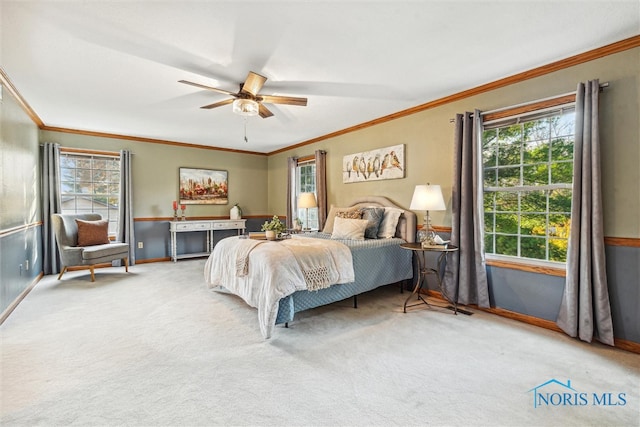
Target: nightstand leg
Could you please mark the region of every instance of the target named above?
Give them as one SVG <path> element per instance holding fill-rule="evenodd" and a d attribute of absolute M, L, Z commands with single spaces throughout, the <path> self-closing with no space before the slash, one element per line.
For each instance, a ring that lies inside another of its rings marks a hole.
<path fill-rule="evenodd" d="M 418 304 L 407 305 L 414 295 L 418 294 L 417 295 L 418 300 L 428 305 L 430 304 L 421 296 L 420 292 L 426 279 L 428 272 L 425 266 L 424 254 L 421 252 L 414 252 L 415 257 L 417 260 L 418 266 L 418 270 L 414 288 L 412 292 L 405 301 L 403 309 L 403 312 L 406 313 L 407 306 L 408 307 L 414 306 Z"/>

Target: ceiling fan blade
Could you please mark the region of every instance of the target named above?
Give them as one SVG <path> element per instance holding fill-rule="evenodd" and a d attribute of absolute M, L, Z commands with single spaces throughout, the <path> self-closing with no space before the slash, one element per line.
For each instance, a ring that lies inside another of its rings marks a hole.
<path fill-rule="evenodd" d="M 302 106 L 307 106 L 307 98 L 296 97 L 280 96 L 260 95 L 261 101 L 263 102 L 275 104 L 282 104 Z"/>
<path fill-rule="evenodd" d="M 202 109 L 211 109 L 222 106 L 227 105 L 233 102 L 235 100 L 233 99 L 228 99 L 200 107 Z"/>
<path fill-rule="evenodd" d="M 267 118 L 273 116 L 273 113 L 266 107 L 261 103 L 259 105 L 259 115 L 263 118 Z"/>
<path fill-rule="evenodd" d="M 241 88 L 241 92 L 250 94 L 254 96 L 258 94 L 260 90 L 263 86 L 267 79 L 267 78 L 251 71 L 250 71 L 246 79 Z"/>
<path fill-rule="evenodd" d="M 185 84 L 197 87 L 203 89 L 210 90 L 221 93 L 229 95 L 235 95 L 235 93 L 225 90 L 208 86 L 184 80 L 179 80 L 179 82 Z"/>

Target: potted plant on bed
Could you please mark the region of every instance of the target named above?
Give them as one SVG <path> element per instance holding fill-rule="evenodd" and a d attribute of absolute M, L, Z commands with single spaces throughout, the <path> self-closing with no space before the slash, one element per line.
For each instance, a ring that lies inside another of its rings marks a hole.
<path fill-rule="evenodd" d="M 266 232 L 265 233 L 267 240 L 276 240 L 280 234 L 286 230 L 285 224 L 279 219 L 277 215 L 274 215 L 271 221 L 267 221 L 262 225 L 261 230 Z"/>

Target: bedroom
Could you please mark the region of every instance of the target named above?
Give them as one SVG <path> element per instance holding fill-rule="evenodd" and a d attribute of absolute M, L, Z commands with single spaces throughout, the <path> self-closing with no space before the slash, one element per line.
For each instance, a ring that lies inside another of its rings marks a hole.
<path fill-rule="evenodd" d="M 638 220 L 640 205 L 640 179 L 636 165 L 640 160 L 638 83 L 640 50 L 637 33 L 630 47 L 611 53 L 600 50 L 604 45 L 592 46 L 599 54 L 575 64 L 566 64 L 556 70 L 499 87 L 356 130 L 278 152 L 268 154 L 225 151 L 171 144 L 157 144 L 123 138 L 114 138 L 39 128 L 8 91 L 4 90 L 2 105 L 2 161 L 3 179 L 1 239 L 3 264 L 0 280 L 2 288 L 3 310 L 38 278 L 38 272 L 42 270 L 39 237 L 41 230 L 37 200 L 40 194 L 36 174 L 39 143 L 56 141 L 66 147 L 115 151 L 126 148 L 135 153 L 134 179 L 136 199 L 134 204 L 136 240 L 144 242 L 143 248 L 136 250 L 137 263 L 163 260 L 169 257 L 167 220 L 171 215 L 171 202 L 177 197 L 176 174 L 179 167 L 208 167 L 229 170 L 230 205 L 213 208 L 194 206 L 187 209 L 187 216 L 208 217 L 227 217 L 229 207 L 236 203 L 243 207 L 243 215 L 252 219 L 252 229 L 272 214 L 285 215 L 286 158 L 290 156 L 308 156 L 319 148 L 328 152 L 327 180 L 330 191 L 329 203 L 341 206 L 360 196 L 373 194 L 386 195 L 402 206 L 409 206 L 415 185 L 430 182 L 442 185 L 446 202 L 450 206 L 452 174 L 451 163 L 439 159 L 451 159 L 453 127 L 449 120 L 457 113 L 474 109 L 491 110 L 573 91 L 578 82 L 594 78 L 610 84 L 601 96 L 602 130 L 612 137 L 604 154 L 604 177 L 605 235 L 607 239 L 607 257 L 616 339 L 634 349 L 640 342 L 640 329 L 637 310 L 639 304 L 640 232 Z M 496 307 L 507 313 L 516 313 L 543 324 L 554 319 L 562 292 L 563 277 L 516 270 L 499 266 L 490 266 L 492 297 Z M 397 144 L 404 144 L 409 162 L 405 179 L 351 184 L 342 184 L 342 156 Z M 451 226 L 450 210 L 432 213 L 434 224 L 446 230 Z M 20 274 L 14 265 L 24 264 L 24 258 L 34 260 L 30 269 Z"/>

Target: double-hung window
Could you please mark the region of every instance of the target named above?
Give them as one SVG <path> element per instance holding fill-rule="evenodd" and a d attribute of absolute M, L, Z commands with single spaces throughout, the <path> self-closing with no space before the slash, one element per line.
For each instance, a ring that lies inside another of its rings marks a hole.
<path fill-rule="evenodd" d="M 296 208 L 295 210 L 297 217 L 303 221 L 305 227 L 313 229 L 318 229 L 318 212 L 316 208 L 309 209 L 297 207 L 298 196 L 302 193 L 316 193 L 316 170 L 315 157 L 299 159 L 296 169 L 295 186 L 295 198 Z M 306 223 L 307 217 L 308 212 L 308 224 Z"/>
<path fill-rule="evenodd" d="M 485 250 L 489 258 L 516 257 L 521 259 L 557 262 L 565 262 L 566 258 L 571 217 L 574 133 L 575 129 L 575 116 L 572 104 L 567 104 L 545 111 L 537 111 L 502 119 L 488 120 L 484 123 L 481 137 L 483 170 L 484 222 Z"/>
<path fill-rule="evenodd" d="M 116 234 L 119 208 L 120 180 L 120 159 L 118 155 L 101 154 L 62 149 L 60 156 L 60 186 L 62 209 L 62 214 L 77 213 L 99 213 L 103 219 L 108 220 L 109 226 L 108 230 L 110 235 Z"/>

